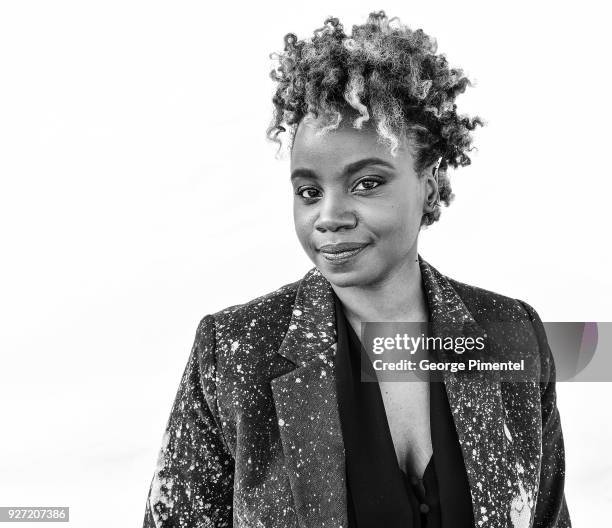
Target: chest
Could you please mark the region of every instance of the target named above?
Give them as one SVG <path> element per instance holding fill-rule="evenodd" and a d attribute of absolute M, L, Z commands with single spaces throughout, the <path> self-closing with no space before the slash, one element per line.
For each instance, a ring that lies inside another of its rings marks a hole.
<path fill-rule="evenodd" d="M 379 386 L 384 405 L 390 432 L 400 468 L 408 475 L 422 477 L 433 452 L 431 438 L 429 388 L 429 383 L 425 381 L 396 382 L 388 381 L 380 381 Z"/>

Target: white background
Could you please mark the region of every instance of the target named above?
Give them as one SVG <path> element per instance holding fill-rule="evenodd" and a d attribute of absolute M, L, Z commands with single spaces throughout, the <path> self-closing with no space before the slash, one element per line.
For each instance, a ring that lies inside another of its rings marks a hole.
<path fill-rule="evenodd" d="M 22 1 L 0 3 L 0 319 L 1 378 L 0 505 L 70 505 L 73 527 L 139 526 L 166 420 L 200 320 L 205 314 L 245 301 L 300 278 L 311 266 L 293 232 L 287 160 L 275 160 L 276 146 L 264 140 L 272 109 L 269 53 L 282 49 L 284 33 L 292 31 L 305 38 L 330 15 L 339 16 L 347 30 L 378 8 L 434 36 L 452 65 L 462 67 L 477 84 L 458 100 L 461 111 L 483 115 L 488 125 L 477 131 L 473 164 L 451 175 L 457 199 L 436 224 L 421 234 L 420 254 L 450 277 L 530 302 L 544 321 L 612 321 L 609 194 L 610 32 L 604 2 L 319 2 L 285 2 Z M 610 384 L 559 383 L 558 398 L 566 442 L 567 470 L 566 494 L 574 526 L 601 526 L 612 504 L 609 408 Z"/>

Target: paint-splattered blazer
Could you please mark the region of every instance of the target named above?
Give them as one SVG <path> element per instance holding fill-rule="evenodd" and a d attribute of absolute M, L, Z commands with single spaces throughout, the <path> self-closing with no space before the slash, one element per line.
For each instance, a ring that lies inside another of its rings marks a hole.
<path fill-rule="evenodd" d="M 205 316 L 198 326 L 194 344 L 172 408 L 146 504 L 144 528 L 190 527 L 299 528 L 347 527 L 345 455 L 337 405 L 334 366 L 336 323 L 331 285 L 315 267 L 300 280 L 251 301 Z M 518 351 L 537 354 L 543 381 L 508 383 L 499 379 L 499 372 L 483 376 L 445 371 L 444 380 L 467 471 L 476 526 L 490 528 L 571 527 L 564 494 L 564 443 L 556 401 L 554 364 L 540 318 L 533 308 L 524 302 L 452 280 L 418 257 L 432 323 L 465 323 L 470 332 L 483 333 L 480 320 L 523 321 L 524 331 L 505 340 Z"/>

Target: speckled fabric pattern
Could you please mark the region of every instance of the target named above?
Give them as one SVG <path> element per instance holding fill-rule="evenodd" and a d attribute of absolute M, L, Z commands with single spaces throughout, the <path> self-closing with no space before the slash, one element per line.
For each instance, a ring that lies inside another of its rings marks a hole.
<path fill-rule="evenodd" d="M 230 307 L 202 319 L 171 411 L 146 504 L 144 528 L 190 527 L 336 528 L 347 527 L 345 457 L 335 389 L 334 355 L 336 350 L 336 323 L 331 285 L 315 267 L 300 280 L 244 304 Z M 541 321 L 533 308 L 524 302 L 451 280 L 418 256 L 432 324 L 462 323 L 466 335 L 484 334 L 483 321 L 525 322 L 499 344 L 489 340 L 487 346 L 515 350 L 520 356 L 538 355 L 542 382 L 501 382 L 497 371 L 444 372 L 444 380 L 467 471 L 476 526 L 518 528 L 571 527 L 564 495 L 564 447 L 560 419 L 556 404 L 554 364 Z"/>

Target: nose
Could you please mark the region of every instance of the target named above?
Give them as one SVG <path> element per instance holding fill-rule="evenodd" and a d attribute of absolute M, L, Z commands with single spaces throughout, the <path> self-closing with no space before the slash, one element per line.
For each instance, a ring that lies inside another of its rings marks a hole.
<path fill-rule="evenodd" d="M 351 229 L 357 226 L 357 216 L 350 206 L 350 201 L 332 193 L 327 193 L 319 202 L 319 213 L 315 221 L 314 227 L 320 232 L 331 231 L 336 231 L 342 229 Z"/>

